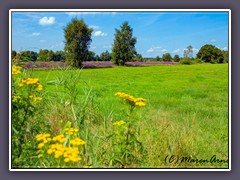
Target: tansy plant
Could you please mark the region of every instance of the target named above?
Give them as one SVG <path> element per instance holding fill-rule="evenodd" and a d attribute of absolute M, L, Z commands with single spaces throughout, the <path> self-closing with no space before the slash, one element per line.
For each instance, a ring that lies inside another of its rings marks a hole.
<path fill-rule="evenodd" d="M 24 137 L 26 137 L 28 133 L 31 134 L 34 128 L 33 125 L 30 126 L 30 124 L 35 124 L 32 122 L 36 113 L 39 109 L 39 104 L 42 100 L 41 94 L 42 94 L 43 87 L 40 83 L 40 80 L 36 78 L 29 78 L 20 66 L 15 66 L 15 64 L 12 68 L 12 101 L 11 105 L 12 117 L 12 147 L 13 151 L 12 152 L 12 156 L 13 164 L 17 166 L 19 165 L 19 161 L 21 157 L 23 146 L 26 142 Z"/>
<path fill-rule="evenodd" d="M 139 130 L 139 121 L 140 117 L 135 114 L 133 114 L 135 107 L 142 107 L 146 105 L 146 100 L 143 98 L 136 98 L 132 96 L 125 93 L 119 92 L 115 94 L 115 95 L 121 98 L 129 108 L 129 112 L 127 112 L 127 116 L 126 120 L 122 120 L 113 122 L 113 134 L 109 137 L 111 140 L 111 145 L 114 156 L 110 156 L 112 157 L 110 161 L 110 166 L 115 166 L 126 167 L 130 164 L 138 163 L 141 159 L 143 156 L 143 148 L 142 144 L 139 140 L 140 131 Z"/>
<path fill-rule="evenodd" d="M 52 138 L 50 134 L 38 134 L 36 137 L 38 144 L 39 153 L 38 156 L 41 160 L 42 164 L 46 167 L 77 167 L 81 166 L 81 161 L 83 157 L 84 146 L 86 142 L 78 137 L 78 129 L 72 128 L 65 128 L 63 132 L 64 133 L 53 137 Z"/>

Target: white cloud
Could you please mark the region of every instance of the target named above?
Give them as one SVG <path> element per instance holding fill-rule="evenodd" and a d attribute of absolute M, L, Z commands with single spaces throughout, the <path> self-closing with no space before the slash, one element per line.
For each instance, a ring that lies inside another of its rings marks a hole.
<path fill-rule="evenodd" d="M 32 36 L 39 36 L 41 34 L 39 33 L 34 32 L 33 34 L 32 32 Z"/>
<path fill-rule="evenodd" d="M 217 42 L 215 41 L 217 40 L 214 39 L 210 40 L 210 42 Z"/>
<path fill-rule="evenodd" d="M 55 17 L 45 17 L 47 16 L 44 17 L 39 20 L 39 24 L 44 26 L 47 25 L 51 25 L 55 23 Z"/>
<path fill-rule="evenodd" d="M 198 52 L 200 50 L 196 48 L 191 49 L 194 51 L 192 52 Z"/>
<path fill-rule="evenodd" d="M 89 27 L 94 29 L 95 30 L 99 29 L 99 26 L 94 25 L 90 25 Z"/>
<path fill-rule="evenodd" d="M 154 52 L 154 49 L 153 48 L 149 48 L 151 49 L 147 50 L 147 52 L 151 52 L 149 53 Z"/>
<path fill-rule="evenodd" d="M 180 49 L 177 49 L 173 50 L 173 53 L 177 53 L 180 52 Z"/>
<path fill-rule="evenodd" d="M 155 51 L 161 48 L 160 46 L 155 46 L 151 47 L 148 51 L 147 49 L 147 52 L 151 52 L 150 53 Z"/>
<path fill-rule="evenodd" d="M 46 40 L 40 40 L 41 44 L 42 43 L 46 42 Z"/>
<path fill-rule="evenodd" d="M 105 45 L 102 47 L 107 49 L 112 47 L 112 45 Z"/>
<path fill-rule="evenodd" d="M 222 47 L 222 50 L 227 51 L 228 49 L 228 47 L 224 47 L 223 49 Z"/>
<path fill-rule="evenodd" d="M 165 49 L 160 50 L 163 52 L 167 52 L 167 50 Z"/>
<path fill-rule="evenodd" d="M 107 36 L 107 34 L 101 31 L 96 31 L 96 33 L 95 31 L 93 35 L 96 36 Z"/>

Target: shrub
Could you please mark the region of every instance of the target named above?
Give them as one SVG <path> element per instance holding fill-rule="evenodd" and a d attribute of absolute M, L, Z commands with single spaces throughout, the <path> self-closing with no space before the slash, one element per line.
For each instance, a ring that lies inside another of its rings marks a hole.
<path fill-rule="evenodd" d="M 196 58 L 195 63 L 204 63 L 204 61 L 200 60 L 202 59 Z"/>
<path fill-rule="evenodd" d="M 194 63 L 193 61 L 187 58 L 183 58 L 182 61 L 181 59 L 179 63 L 181 64 L 190 65 Z"/>

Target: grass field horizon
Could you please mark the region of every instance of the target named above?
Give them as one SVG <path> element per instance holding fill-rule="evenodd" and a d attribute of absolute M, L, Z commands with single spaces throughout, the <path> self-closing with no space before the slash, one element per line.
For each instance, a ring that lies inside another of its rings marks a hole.
<path fill-rule="evenodd" d="M 59 131 L 57 122 L 84 118 L 88 120 L 88 135 L 91 134 L 91 138 L 84 132 L 85 140 L 95 142 L 96 147 L 92 147 L 88 160 L 93 167 L 111 167 L 111 165 L 101 164 L 101 155 L 100 151 L 107 147 L 103 140 L 108 132 L 111 131 L 110 124 L 117 120 L 124 120 L 127 118 L 124 112 L 126 110 L 122 103 L 114 94 L 118 92 L 122 92 L 133 95 L 135 97 L 142 97 L 146 99 L 146 106 L 139 109 L 136 112 L 141 120 L 138 125 L 141 132 L 140 138 L 145 147 L 145 153 L 146 157 L 139 164 L 132 164 L 126 167 L 163 168 L 199 168 L 228 168 L 228 163 L 217 162 L 223 160 L 228 160 L 228 64 L 198 64 L 196 65 L 159 66 L 139 67 L 121 67 L 94 69 L 70 70 L 52 70 L 48 71 L 40 70 L 33 70 L 32 76 L 40 79 L 45 91 L 43 98 L 45 104 L 44 113 L 37 117 L 49 122 L 52 132 L 56 134 Z M 66 114 L 64 106 L 71 95 L 65 92 L 68 91 L 62 87 L 66 79 L 77 89 L 75 110 L 80 109 L 84 106 L 84 112 L 82 110 L 75 114 Z M 194 160 L 210 160 L 214 155 L 213 162 L 201 163 L 188 160 L 183 160 L 177 163 L 165 162 L 167 156 L 182 158 L 190 157 Z M 81 113 L 85 113 L 84 117 L 75 117 L 81 116 Z"/>

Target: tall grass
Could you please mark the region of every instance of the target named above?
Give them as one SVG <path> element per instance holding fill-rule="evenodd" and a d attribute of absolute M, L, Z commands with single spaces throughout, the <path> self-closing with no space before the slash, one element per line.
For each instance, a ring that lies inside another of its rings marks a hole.
<path fill-rule="evenodd" d="M 166 156 L 191 157 L 197 159 L 210 159 L 214 154 L 219 159 L 228 159 L 228 66 L 225 64 L 199 64 L 201 65 L 179 66 L 127 67 L 119 67 L 104 69 L 97 69 L 42 71 L 33 71 L 34 76 L 39 78 L 45 89 L 44 102 L 46 103 L 41 107 L 43 112 L 39 118 L 44 119 L 49 125 L 49 133 L 56 135 L 60 133 L 68 122 L 71 122 L 72 126 L 79 129 L 79 136 L 86 142 L 82 156 L 82 160 L 73 167 L 86 167 L 123 168 L 144 167 L 161 168 L 172 167 L 177 168 L 182 167 L 186 168 L 203 167 L 227 167 L 228 163 L 194 163 L 190 162 L 174 163 L 165 162 Z M 134 110 L 131 119 L 137 120 L 131 131 L 136 137 L 132 142 L 133 146 L 125 145 L 122 142 L 126 134 L 128 126 L 122 125 L 117 130 L 113 123 L 122 120 L 128 122 L 129 118 L 129 106 L 122 102 L 114 94 L 117 92 L 124 92 L 135 97 L 142 97 L 146 99 L 146 106 Z M 125 161 L 122 155 L 127 151 L 133 155 L 130 161 Z M 40 159 L 36 159 L 34 166 L 43 167 Z M 24 166 L 30 166 L 27 158 Z M 139 146 L 136 144 L 141 144 L 142 151 Z"/>

